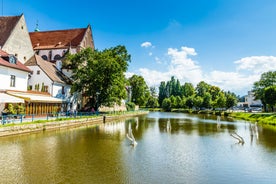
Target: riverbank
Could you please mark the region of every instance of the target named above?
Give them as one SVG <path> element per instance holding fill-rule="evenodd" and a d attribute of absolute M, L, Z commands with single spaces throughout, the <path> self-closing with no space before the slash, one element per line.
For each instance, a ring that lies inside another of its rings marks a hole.
<path fill-rule="evenodd" d="M 0 137 L 16 135 L 23 134 L 27 134 L 45 131 L 57 130 L 62 129 L 79 127 L 84 126 L 100 125 L 101 124 L 126 118 L 139 115 L 144 115 L 148 113 L 148 111 L 136 111 L 132 112 L 128 112 L 119 114 L 103 115 L 79 118 L 62 119 L 58 118 L 54 120 L 48 121 L 42 121 L 40 120 L 32 122 L 17 124 L 12 124 L 4 125 L 0 126 Z"/>
<path fill-rule="evenodd" d="M 233 118 L 240 119 L 252 122 L 257 122 L 258 124 L 267 125 L 271 125 L 275 126 L 276 124 L 276 113 L 255 113 L 233 112 L 235 113 L 230 113 L 229 116 Z"/>

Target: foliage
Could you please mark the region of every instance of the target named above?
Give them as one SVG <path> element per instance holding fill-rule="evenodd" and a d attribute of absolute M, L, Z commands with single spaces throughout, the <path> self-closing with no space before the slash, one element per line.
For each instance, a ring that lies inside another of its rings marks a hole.
<path fill-rule="evenodd" d="M 23 104 L 18 105 L 16 106 L 17 114 L 25 114 L 25 108 Z"/>
<path fill-rule="evenodd" d="M 172 107 L 172 104 L 170 99 L 169 98 L 165 98 L 162 103 L 162 109 L 165 111 L 169 111 L 167 112 L 171 111 Z"/>
<path fill-rule="evenodd" d="M 152 96 L 150 96 L 146 105 L 146 107 L 152 108 L 156 108 L 159 107 L 158 99 Z"/>
<path fill-rule="evenodd" d="M 264 99 L 267 104 L 271 107 L 272 112 L 274 112 L 274 108 L 273 108 L 276 104 L 276 85 L 272 85 L 274 86 L 270 86 L 264 89 Z"/>
<path fill-rule="evenodd" d="M 146 105 L 147 100 L 148 101 L 150 94 L 148 87 L 142 76 L 134 75 L 128 79 L 128 81 L 131 87 L 131 101 L 136 104 L 140 106 L 142 106 Z"/>
<path fill-rule="evenodd" d="M 79 53 L 72 55 L 68 55 L 66 59 L 73 63 L 75 67 L 72 70 L 73 74 L 72 77 L 73 81 L 72 88 L 71 92 L 81 92 L 84 96 L 88 98 L 89 106 L 97 110 L 99 106 L 104 105 L 109 106 L 115 104 L 115 103 L 120 104 L 122 99 L 126 99 L 126 90 L 124 90 L 126 85 L 124 74 L 127 70 L 128 64 L 130 61 L 130 56 L 124 46 L 118 46 L 100 51 L 96 50 L 94 51 L 90 48 L 83 49 Z"/>
<path fill-rule="evenodd" d="M 8 110 L 7 108 L 8 112 L 8 113 L 13 114 L 17 114 L 17 111 L 13 104 L 8 104 Z"/>
<path fill-rule="evenodd" d="M 126 105 L 127 111 L 134 111 L 135 109 L 135 103 L 131 102 L 127 102 Z"/>
<path fill-rule="evenodd" d="M 272 72 L 273 71 L 269 71 L 262 74 L 260 80 L 255 82 L 253 86 L 253 91 L 255 95 L 255 99 L 257 99 L 261 100 L 261 101 L 264 106 L 265 111 L 267 111 L 266 105 L 267 103 L 265 99 L 265 88 L 275 85 L 276 85 L 276 71 Z"/>

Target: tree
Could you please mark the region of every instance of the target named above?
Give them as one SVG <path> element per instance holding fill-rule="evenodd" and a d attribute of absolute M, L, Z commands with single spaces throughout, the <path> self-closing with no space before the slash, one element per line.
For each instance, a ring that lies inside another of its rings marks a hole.
<path fill-rule="evenodd" d="M 191 96 L 195 94 L 195 90 L 192 84 L 193 83 L 186 83 L 182 86 L 182 90 L 181 94 L 185 97 L 187 97 Z"/>
<path fill-rule="evenodd" d="M 196 92 L 197 96 L 203 97 L 206 92 L 208 92 L 211 87 L 210 85 L 203 81 L 202 81 L 198 83 L 196 87 Z"/>
<path fill-rule="evenodd" d="M 236 105 L 237 104 L 238 98 L 236 97 L 234 93 L 226 92 L 228 93 L 225 93 L 226 100 L 226 104 L 225 104 L 227 109 L 228 109 Z"/>
<path fill-rule="evenodd" d="M 217 108 L 222 108 L 226 107 L 226 100 L 225 96 L 223 92 L 220 92 L 217 97 L 217 98 L 214 102 L 213 106 Z"/>
<path fill-rule="evenodd" d="M 276 85 L 276 71 L 272 72 L 273 71 L 269 71 L 262 74 L 260 80 L 254 83 L 253 87 L 253 91 L 255 96 L 255 100 L 256 99 L 262 100 L 261 101 L 264 106 L 265 111 L 267 110 L 266 105 L 265 97 L 264 96 L 265 92 L 265 88 L 269 87 L 270 86 Z"/>
<path fill-rule="evenodd" d="M 264 99 L 267 104 L 271 107 L 272 112 L 274 112 L 274 105 L 276 105 L 276 85 L 272 85 L 274 86 L 270 86 L 266 88 L 265 87 L 264 94 Z"/>
<path fill-rule="evenodd" d="M 132 90 L 132 96 L 131 101 L 135 103 L 137 105 L 142 106 L 146 105 L 146 101 L 147 102 L 150 95 L 150 93 L 147 85 L 143 77 L 142 76 L 134 75 L 128 79 L 130 85 Z"/>
<path fill-rule="evenodd" d="M 187 97 L 186 101 L 186 105 L 190 110 L 194 105 L 194 96 L 189 96 L 190 97 Z"/>
<path fill-rule="evenodd" d="M 169 98 L 165 98 L 162 103 L 162 109 L 165 111 L 171 111 L 172 106 L 171 101 Z"/>
<path fill-rule="evenodd" d="M 150 96 L 146 105 L 146 107 L 152 108 L 156 108 L 159 107 L 158 99 L 152 96 Z"/>
<path fill-rule="evenodd" d="M 163 101 L 167 96 L 166 95 L 166 85 L 165 81 L 163 81 L 160 83 L 159 90 L 158 101 L 161 106 Z"/>
<path fill-rule="evenodd" d="M 209 108 L 211 107 L 212 103 L 212 97 L 210 93 L 208 92 L 206 93 L 205 94 L 203 97 L 202 107 Z"/>
<path fill-rule="evenodd" d="M 130 56 L 124 46 L 118 46 L 100 51 L 96 50 L 94 51 L 90 48 L 83 49 L 79 53 L 72 55 L 67 55 L 67 60 L 74 64 L 73 70 L 72 80 L 73 78 L 72 91 L 70 92 L 80 92 L 88 98 L 89 106 L 97 110 L 100 105 L 104 105 L 109 106 L 115 103 L 120 104 L 122 99 L 126 99 L 126 95 L 125 84 L 125 79 L 124 74 L 127 70 L 128 64 L 130 61 Z"/>

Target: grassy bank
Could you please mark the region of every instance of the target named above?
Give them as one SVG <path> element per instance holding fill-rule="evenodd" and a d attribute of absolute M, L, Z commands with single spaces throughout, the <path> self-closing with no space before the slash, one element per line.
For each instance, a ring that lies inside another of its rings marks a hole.
<path fill-rule="evenodd" d="M 240 119 L 252 122 L 256 122 L 260 124 L 274 125 L 275 127 L 276 123 L 276 113 L 250 113 L 238 112 L 234 112 L 236 113 L 232 113 L 228 116 L 234 117 L 232 118 Z"/>

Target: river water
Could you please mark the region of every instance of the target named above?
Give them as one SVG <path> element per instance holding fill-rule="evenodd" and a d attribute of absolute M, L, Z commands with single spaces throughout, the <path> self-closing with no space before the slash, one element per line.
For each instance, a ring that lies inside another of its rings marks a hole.
<path fill-rule="evenodd" d="M 275 129 L 258 126 L 247 122 L 202 115 L 201 116 L 178 113 L 151 112 L 147 115 L 127 119 L 97 126 L 77 128 L 32 134 L 0 138 L 0 183 L 40 184 L 49 183 L 71 184 L 104 183 L 152 184 L 159 183 L 185 183 L 189 184 L 206 183 L 214 184 L 219 183 L 266 183 L 276 183 L 276 133 Z M 132 146 L 126 134 L 132 132 L 137 142 L 137 146 Z M 235 132 L 244 139 L 244 144 L 238 143 L 238 140 L 229 135 Z"/>

